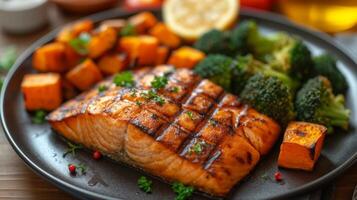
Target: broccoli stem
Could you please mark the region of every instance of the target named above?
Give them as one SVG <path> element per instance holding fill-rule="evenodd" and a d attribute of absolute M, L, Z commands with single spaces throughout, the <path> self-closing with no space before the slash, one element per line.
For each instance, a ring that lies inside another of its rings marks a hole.
<path fill-rule="evenodd" d="M 350 111 L 344 108 L 343 101 L 343 97 L 339 95 L 331 103 L 326 106 L 321 108 L 319 111 L 319 113 L 320 115 L 328 117 L 330 119 L 330 123 L 332 126 L 341 127 L 346 130 L 347 128 L 348 130 L 349 118 Z"/>

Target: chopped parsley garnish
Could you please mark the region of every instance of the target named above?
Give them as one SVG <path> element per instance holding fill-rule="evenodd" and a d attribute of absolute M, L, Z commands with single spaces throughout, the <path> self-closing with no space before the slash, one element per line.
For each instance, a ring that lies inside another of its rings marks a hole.
<path fill-rule="evenodd" d="M 139 101 L 136 101 L 136 105 L 138 105 L 139 107 L 143 104 Z"/>
<path fill-rule="evenodd" d="M 139 188 L 143 191 L 147 193 L 151 193 L 152 191 L 152 181 L 145 177 L 146 176 L 141 176 L 138 180 L 138 182 L 137 183 Z"/>
<path fill-rule="evenodd" d="M 203 152 L 201 151 L 203 151 L 205 146 L 207 146 L 207 143 L 203 141 L 198 141 L 198 142 L 194 144 L 194 145 L 190 147 L 189 152 L 190 155 L 193 151 L 195 154 L 199 154 Z"/>
<path fill-rule="evenodd" d="M 168 82 L 168 80 L 166 76 L 155 76 L 154 80 L 151 83 L 152 88 L 159 90 L 160 89 L 164 88 Z"/>
<path fill-rule="evenodd" d="M 82 145 L 79 144 L 79 145 L 74 144 L 68 141 L 67 140 L 67 145 L 68 147 L 65 153 L 62 155 L 64 159 L 68 154 L 72 154 L 72 156 L 75 156 L 76 151 L 83 148 Z"/>
<path fill-rule="evenodd" d="M 83 164 L 82 163 L 77 165 L 77 164 L 70 163 L 72 164 L 68 164 L 68 166 L 72 165 L 75 166 L 75 169 L 79 169 L 81 173 L 81 174 L 85 174 L 87 169 L 87 167 Z"/>
<path fill-rule="evenodd" d="M 73 39 L 69 41 L 70 46 L 79 54 L 81 55 L 85 55 L 89 53 L 88 52 L 87 46 L 91 38 L 90 34 L 88 33 L 81 33 L 78 37 Z"/>
<path fill-rule="evenodd" d="M 128 24 L 122 28 L 119 33 L 120 35 L 120 36 L 124 37 L 127 36 L 131 36 L 136 35 L 136 31 L 134 26 L 132 24 Z"/>
<path fill-rule="evenodd" d="M 1 69 L 6 71 L 10 69 L 15 62 L 17 56 L 16 49 L 13 47 L 9 47 L 5 49 L 0 58 L 0 67 Z"/>
<path fill-rule="evenodd" d="M 214 126 L 214 127 L 218 125 L 218 122 L 216 120 L 212 119 L 209 120 L 210 125 Z"/>
<path fill-rule="evenodd" d="M 187 111 L 186 113 L 191 120 L 194 120 L 194 117 L 192 112 L 191 111 Z"/>
<path fill-rule="evenodd" d="M 175 87 L 170 88 L 170 92 L 177 93 L 179 92 L 179 88 L 175 86 Z"/>
<path fill-rule="evenodd" d="M 148 100 L 151 100 L 157 103 L 161 106 L 165 103 L 165 99 L 164 99 L 157 94 L 156 90 L 152 89 L 145 92 L 143 92 L 142 91 L 141 96 L 144 98 Z"/>
<path fill-rule="evenodd" d="M 98 89 L 99 92 L 103 92 L 107 90 L 109 88 L 105 85 L 100 85 L 98 88 Z"/>
<path fill-rule="evenodd" d="M 137 90 L 133 88 L 130 90 L 131 94 L 130 93 L 131 97 L 136 97 L 137 96 L 136 93 L 137 95 Z"/>
<path fill-rule="evenodd" d="M 37 124 L 41 124 L 45 122 L 46 112 L 42 110 L 37 110 L 36 112 L 35 110 L 34 116 L 32 118 L 32 123 Z"/>
<path fill-rule="evenodd" d="M 135 83 L 133 73 L 130 71 L 125 71 L 123 72 L 118 74 L 114 76 L 113 82 L 117 85 L 115 86 L 130 87 L 134 87 Z"/>
<path fill-rule="evenodd" d="M 191 186 L 186 186 L 183 184 L 179 182 L 174 182 L 172 185 L 172 189 L 176 194 L 175 200 L 184 200 L 191 196 L 194 191 L 194 188 Z"/>

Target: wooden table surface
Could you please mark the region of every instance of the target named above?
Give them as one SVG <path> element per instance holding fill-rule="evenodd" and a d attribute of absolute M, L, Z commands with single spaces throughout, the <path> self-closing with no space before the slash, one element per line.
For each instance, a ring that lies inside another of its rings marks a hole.
<path fill-rule="evenodd" d="M 46 181 L 29 169 L 13 150 L 6 139 L 2 129 L 0 131 L 0 199 L 28 199 L 45 200 L 49 199 L 54 200 L 59 199 L 63 200 L 70 199 L 75 199 Z M 23 51 L 27 47 L 36 40 L 51 30 L 82 16 L 70 16 L 62 13 L 52 6 L 50 9 L 49 25 L 38 32 L 29 35 L 21 36 L 15 36 L 0 32 L 0 52 L 8 46 L 15 45 L 19 52 Z M 335 181 L 335 190 L 333 193 L 333 199 L 340 200 L 351 199 L 355 185 L 357 184 L 357 165 L 355 165 Z"/>

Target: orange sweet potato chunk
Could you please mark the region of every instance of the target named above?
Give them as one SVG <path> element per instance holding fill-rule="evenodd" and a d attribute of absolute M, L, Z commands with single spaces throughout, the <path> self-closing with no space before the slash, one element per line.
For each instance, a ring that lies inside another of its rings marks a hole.
<path fill-rule="evenodd" d="M 46 110 L 53 110 L 60 106 L 62 101 L 61 80 L 61 75 L 54 73 L 44 73 L 40 74 L 29 74 L 25 75 L 23 81 L 22 79 L 21 88 L 24 98 L 26 110 L 37 110 L 41 109 Z"/>
<path fill-rule="evenodd" d="M 184 46 L 174 51 L 171 55 L 169 59 L 168 64 L 174 65 L 175 67 L 180 68 L 187 68 L 191 69 L 203 59 L 204 59 L 205 55 L 204 53 L 200 51 L 190 47 Z"/>
<path fill-rule="evenodd" d="M 160 65 L 166 63 L 166 60 L 168 56 L 169 50 L 167 47 L 163 46 L 159 47 L 158 46 L 157 52 L 155 64 L 158 65 Z"/>
<path fill-rule="evenodd" d="M 158 46 L 159 48 L 159 43 L 157 39 L 157 38 L 150 36 L 140 36 L 140 42 L 138 48 L 138 64 L 141 65 L 154 65 L 155 63 L 157 52 Z"/>
<path fill-rule="evenodd" d="M 106 75 L 112 75 L 121 71 L 127 67 L 128 63 L 128 57 L 126 54 L 122 53 L 110 53 L 112 54 L 107 54 L 103 56 L 99 59 L 98 66 L 101 71 Z"/>
<path fill-rule="evenodd" d="M 161 44 L 169 47 L 173 49 L 177 48 L 180 44 L 180 38 L 172 32 L 170 31 L 166 25 L 162 23 L 158 23 L 151 29 L 150 30 L 150 35 L 151 35 L 157 38 Z"/>
<path fill-rule="evenodd" d="M 107 27 L 99 32 L 99 33 L 93 36 L 92 37 L 89 42 L 87 49 L 88 47 L 89 57 L 92 58 L 96 58 L 102 55 L 109 50 L 115 45 L 117 37 L 117 33 L 116 29 L 109 27 Z"/>
<path fill-rule="evenodd" d="M 57 35 L 56 40 L 60 42 L 64 42 L 67 43 L 78 36 L 82 33 L 91 31 L 94 27 L 94 25 L 92 21 L 90 20 L 83 20 L 63 28 L 59 34 Z"/>
<path fill-rule="evenodd" d="M 139 34 L 143 34 L 157 23 L 157 18 L 150 12 L 142 12 L 138 14 L 133 16 L 128 19 L 128 23 L 134 26 L 137 33 Z"/>
<path fill-rule="evenodd" d="M 57 42 L 53 42 L 55 43 L 50 43 L 43 46 L 39 48 L 34 52 L 32 62 L 33 68 L 41 72 L 63 72 L 67 70 L 68 68 L 68 63 L 66 63 L 66 48 L 65 44 Z"/>
<path fill-rule="evenodd" d="M 157 39 L 157 38 L 151 36 L 143 35 L 141 36 L 134 36 L 124 37 L 119 41 L 119 45 L 118 50 L 124 52 L 129 56 L 130 60 L 130 61 L 137 60 L 138 64 L 141 65 L 153 65 L 155 64 L 157 52 L 159 47 L 159 43 Z"/>
<path fill-rule="evenodd" d="M 86 90 L 90 88 L 96 83 L 103 79 L 100 71 L 93 61 L 89 59 L 88 59 L 83 62 L 71 70 L 66 74 L 66 79 L 71 83 L 77 88 L 81 90 Z"/>
<path fill-rule="evenodd" d="M 278 166 L 282 167 L 294 169 L 299 169 L 308 171 L 312 171 L 315 164 L 320 154 L 327 129 L 322 125 L 304 122 L 290 122 L 285 132 L 283 142 L 280 147 L 280 152 L 278 160 Z"/>

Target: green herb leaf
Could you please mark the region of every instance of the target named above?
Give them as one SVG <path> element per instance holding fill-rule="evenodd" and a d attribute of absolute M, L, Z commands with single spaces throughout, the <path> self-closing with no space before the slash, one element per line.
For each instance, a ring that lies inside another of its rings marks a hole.
<path fill-rule="evenodd" d="M 159 90 L 160 89 L 164 88 L 168 82 L 168 80 L 166 76 L 155 76 L 154 80 L 151 83 L 152 88 Z"/>
<path fill-rule="evenodd" d="M 0 91 L 1 91 L 3 84 L 3 80 L 4 79 L 0 78 Z"/>
<path fill-rule="evenodd" d="M 63 159 L 64 158 L 69 154 L 72 154 L 72 156 L 75 156 L 76 151 L 83 148 L 82 145 L 78 144 L 78 145 L 72 143 L 68 141 L 67 140 L 67 145 L 68 147 L 66 151 L 63 155 Z"/>
<path fill-rule="evenodd" d="M 191 111 L 187 111 L 186 113 L 191 120 L 194 120 L 194 117 L 192 112 Z"/>
<path fill-rule="evenodd" d="M 136 105 L 138 105 L 139 107 L 143 104 L 139 101 L 136 101 Z"/>
<path fill-rule="evenodd" d="M 149 100 L 151 100 L 157 103 L 161 106 L 164 105 L 165 101 L 165 99 L 164 99 L 157 94 L 156 90 L 152 89 L 151 90 L 144 92 L 141 93 L 141 96 L 146 99 Z"/>
<path fill-rule="evenodd" d="M 6 48 L 0 58 L 0 68 L 6 71 L 10 69 L 15 62 L 16 60 L 17 55 L 16 50 L 14 47 L 9 47 L 7 48 Z"/>
<path fill-rule="evenodd" d="M 109 88 L 105 85 L 100 85 L 98 88 L 98 92 L 103 92 L 107 90 Z"/>
<path fill-rule="evenodd" d="M 218 122 L 216 120 L 212 119 L 209 120 L 210 125 L 214 126 L 214 127 L 218 125 Z"/>
<path fill-rule="evenodd" d="M 152 181 L 145 177 L 146 176 L 141 176 L 138 180 L 138 182 L 137 183 L 139 188 L 143 191 L 147 193 L 151 193 L 152 191 Z"/>
<path fill-rule="evenodd" d="M 88 52 L 87 46 L 91 38 L 90 34 L 88 33 L 81 33 L 78 37 L 69 41 L 70 46 L 79 54 L 81 55 L 85 55 L 89 53 Z"/>
<path fill-rule="evenodd" d="M 117 85 L 115 86 L 128 87 L 134 87 L 135 85 L 134 77 L 132 72 L 130 71 L 125 71 L 121 73 L 114 76 L 113 82 Z"/>
<path fill-rule="evenodd" d="M 41 110 L 37 110 L 36 112 L 35 110 L 34 116 L 32 118 L 32 123 L 37 124 L 41 124 L 45 122 L 45 118 L 47 113 L 45 111 Z"/>
<path fill-rule="evenodd" d="M 178 93 L 179 92 L 179 88 L 175 86 L 175 87 L 170 88 L 169 91 L 174 93 Z"/>
<path fill-rule="evenodd" d="M 191 196 L 194 191 L 194 188 L 191 186 L 186 186 L 183 184 L 179 182 L 174 182 L 172 185 L 172 189 L 176 194 L 175 200 L 184 200 Z"/>
<path fill-rule="evenodd" d="M 81 173 L 84 174 L 86 173 L 87 167 L 83 164 L 82 163 L 80 164 L 77 166 L 76 166 L 79 170 L 80 168 Z"/>
<path fill-rule="evenodd" d="M 120 35 L 120 36 L 124 37 L 127 36 L 131 36 L 136 35 L 136 31 L 134 26 L 132 24 L 128 24 L 122 28 L 119 33 Z"/>

